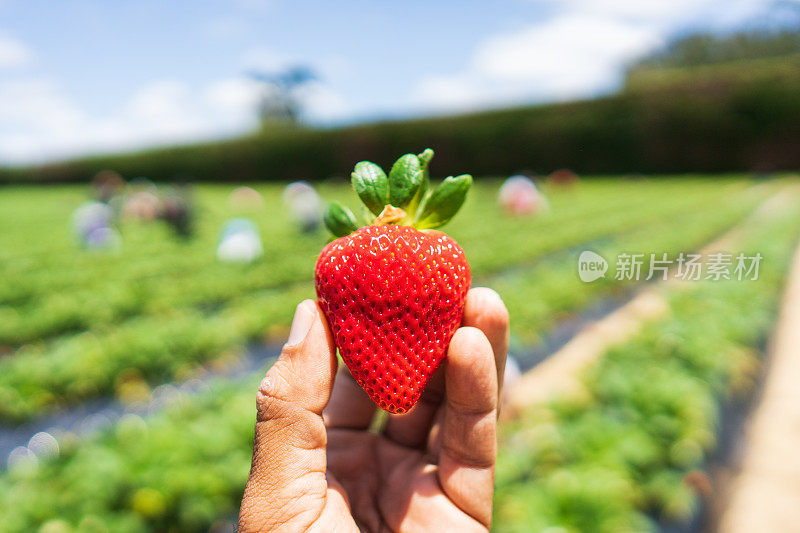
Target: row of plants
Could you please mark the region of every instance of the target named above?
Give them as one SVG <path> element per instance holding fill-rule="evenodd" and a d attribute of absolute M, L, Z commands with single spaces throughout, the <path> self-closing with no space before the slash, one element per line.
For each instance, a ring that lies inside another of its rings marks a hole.
<path fill-rule="evenodd" d="M 670 316 L 645 328 L 634 340 L 612 349 L 584 374 L 582 392 L 545 405 L 534 406 L 503 428 L 496 482 L 495 529 L 502 532 L 531 531 L 659 531 L 658 522 L 687 522 L 696 511 L 699 499 L 696 490 L 707 483 L 701 470 L 704 456 L 715 444 L 720 403 L 751 388 L 757 376 L 762 347 L 773 325 L 789 259 L 797 242 L 800 212 L 795 208 L 751 225 L 736 243 L 744 251 L 764 255 L 758 281 L 720 281 L 690 282 L 669 286 Z"/>
<path fill-rule="evenodd" d="M 680 254 L 692 254 L 745 218 L 752 211 L 761 195 L 752 196 L 728 197 L 718 207 L 706 204 L 704 208 L 682 214 L 666 222 L 661 220 L 651 225 L 642 225 L 635 230 L 598 243 L 588 248 L 606 259 L 609 265 L 604 277 L 588 283 L 581 281 L 577 275 L 578 254 L 583 250 L 575 250 L 554 259 L 494 280 L 490 283 L 501 295 L 514 316 L 515 334 L 524 345 L 536 343 L 548 327 L 605 297 L 621 296 L 639 282 L 648 281 L 652 256 L 659 262 L 665 253 L 673 268 Z M 622 254 L 641 254 L 640 274 L 628 280 L 628 273 L 618 277 L 618 258 Z M 654 269 L 652 279 L 658 280 L 663 277 L 662 272 Z"/>
<path fill-rule="evenodd" d="M 159 224 L 148 224 L 132 221 L 121 224 L 123 244 L 118 253 L 91 253 L 80 249 L 70 232 L 70 212 L 84 200 L 78 189 L 55 191 L 29 189 L 29 197 L 2 217 L 18 223 L 9 225 L 12 229 L 0 242 L 0 248 L 5 256 L 0 264 L 3 275 L 15 282 L 0 292 L 0 301 L 8 305 L 24 307 L 55 291 L 75 291 L 96 292 L 117 283 L 146 284 L 201 272 L 216 266 L 214 252 L 220 226 L 227 218 L 243 214 L 226 206 L 227 191 L 203 188 L 198 190 L 195 236 L 189 240 L 172 239 L 167 229 Z M 252 218 L 264 230 L 269 229 L 277 234 L 277 238 L 264 239 L 267 253 L 285 262 L 299 246 L 310 247 L 310 243 L 295 243 L 299 238 L 281 204 L 277 186 L 266 190 L 264 210 L 243 213 Z M 36 207 L 49 200 L 51 194 L 62 200 L 57 216 L 41 221 Z M 2 200 L 10 201 L 5 191 Z"/>
<path fill-rule="evenodd" d="M 201 370 L 201 366 L 234 364 L 248 343 L 268 333 L 282 337 L 294 307 L 303 299 L 315 296 L 312 285 L 304 283 L 278 290 L 264 291 L 244 297 L 210 315 L 191 309 L 179 309 L 161 317 L 136 317 L 119 326 L 95 333 L 90 332 L 68 337 L 49 346 L 32 344 L 24 347 L 11 356 L 0 360 L 0 418 L 15 422 L 20 422 L 51 410 L 112 393 L 123 400 L 137 400 L 149 393 L 150 387 L 174 380 L 188 379 Z"/>
<path fill-rule="evenodd" d="M 565 531 L 630 531 L 654 529 L 647 512 L 662 512 L 677 516 L 692 511 L 692 495 L 682 482 L 684 473 L 697 465 L 713 440 L 714 407 L 721 393 L 747 381 L 757 348 L 770 327 L 787 260 L 795 242 L 800 216 L 794 211 L 790 217 L 753 225 L 740 244 L 745 251 L 759 251 L 765 256 L 759 282 L 688 283 L 671 298 L 672 316 L 644 331 L 636 340 L 611 352 L 586 377 L 586 395 L 527 412 L 523 418 L 503 426 L 498 466 L 495 526 L 498 531 L 539 531 L 551 527 Z M 109 429 L 92 436 L 59 435 L 60 454 L 56 459 L 24 460 L 0 476 L 0 515 L 8 532 L 42 529 L 49 532 L 87 531 L 91 532 L 200 531 L 229 528 L 235 520 L 250 461 L 254 415 L 253 395 L 259 375 L 240 383 L 213 382 L 206 393 L 177 399 L 171 407 L 145 418 L 129 414 Z"/>
<path fill-rule="evenodd" d="M 41 188 L 23 186 L 4 188 L 2 196 L 4 208 L 0 215 L 3 225 L 16 231 L 0 234 L 0 257 L 4 268 L 9 260 L 22 260 L 29 258 L 45 267 L 51 264 L 64 264 L 64 260 L 53 253 L 75 250 L 73 244 L 67 237 L 69 230 L 69 218 L 72 210 L 85 200 L 90 191 L 85 187 L 69 186 Z M 575 213 L 580 213 L 582 209 L 603 208 L 606 201 L 612 202 L 630 200 L 631 196 L 667 186 L 677 191 L 685 190 L 691 194 L 693 186 L 709 188 L 716 182 L 730 183 L 741 176 L 707 178 L 699 176 L 684 180 L 669 180 L 653 179 L 632 179 L 626 183 L 627 187 L 619 187 L 616 179 L 595 178 L 575 187 L 549 189 L 547 193 L 551 201 L 567 209 L 575 203 Z M 223 219 L 235 213 L 236 208 L 227 204 L 226 197 L 233 187 L 224 185 L 200 185 L 193 190 L 199 207 L 198 234 L 215 238 L 215 226 Z M 295 233 L 281 200 L 282 184 L 253 184 L 254 188 L 263 195 L 263 208 L 249 209 L 244 213 L 282 237 L 284 233 Z M 352 196 L 345 185 L 350 180 L 338 179 L 318 184 L 318 190 L 325 199 L 352 203 Z M 500 181 L 490 178 L 484 178 L 476 181 L 474 197 L 492 199 Z M 135 244 L 146 244 L 156 252 L 176 247 L 168 241 L 149 242 L 146 234 Z M 559 203 L 560 198 L 569 199 L 568 203 Z M 75 254 L 73 259 L 82 260 Z"/>
<path fill-rule="evenodd" d="M 130 533 L 152 531 L 207 531 L 220 522 L 229 530 L 236 515 L 249 468 L 255 412 L 253 396 L 258 380 L 252 378 L 243 383 L 217 382 L 204 394 L 179 398 L 163 412 L 143 418 L 135 414 L 126 415 L 109 430 L 82 438 L 68 434 L 59 435 L 60 454 L 57 458 L 35 462 L 23 461 L 0 475 L 0 514 L 3 518 L 3 529 L 9 533 L 40 530 L 51 533 L 100 532 Z"/>
<path fill-rule="evenodd" d="M 32 189 L 30 198 L 14 203 L 1 216 L 12 230 L 0 237 L 0 251 L 4 256 L 0 264 L 0 273 L 15 282 L 2 288 L 0 299 L 2 303 L 28 302 L 34 297 L 65 289 L 95 290 L 112 281 L 141 282 L 163 279 L 172 274 L 205 271 L 214 265 L 212 250 L 219 226 L 224 219 L 232 215 L 231 211 L 214 207 L 224 203 L 224 190 L 201 188 L 197 237 L 186 244 L 169 239 L 166 230 L 160 226 L 129 224 L 123 225 L 125 244 L 120 254 L 101 256 L 83 253 L 74 246 L 68 230 L 69 206 L 79 204 L 79 195 L 66 196 L 58 217 L 41 220 L 34 206 L 47 201 L 48 195 Z M 617 183 L 587 184 L 574 189 L 547 191 L 554 210 L 542 219 L 506 220 L 511 238 L 520 230 L 539 231 L 552 227 L 558 228 L 573 218 L 597 216 L 616 211 L 624 212 L 634 206 L 650 203 L 667 188 L 680 195 L 710 194 L 714 184 L 706 180 L 688 180 L 679 185 L 648 181 L 632 183 L 621 190 Z M 312 254 L 323 241 L 321 235 L 304 238 L 298 235 L 280 202 L 278 187 L 266 187 L 264 193 L 266 206 L 262 211 L 250 214 L 264 231 L 267 256 L 280 275 L 280 266 L 294 255 Z M 499 213 L 493 199 L 497 181 L 477 186 L 470 210 L 496 219 Z M 468 224 L 461 224 L 461 238 L 481 241 L 487 232 Z M 323 187 L 324 197 L 336 199 L 345 191 L 346 187 Z M 44 240 L 46 253 L 40 256 L 36 252 L 42 245 Z M 730 184 L 742 187 L 743 182 Z M 13 201 L 4 193 L 4 200 Z"/>
<path fill-rule="evenodd" d="M 52 343 L 28 344 L 11 356 L 0 360 L 0 418 L 17 421 L 28 419 L 54 407 L 70 405 L 90 398 L 129 390 L 121 385 L 133 380 L 141 385 L 140 389 L 187 376 L 201 364 L 238 350 L 249 341 L 257 339 L 269 331 L 281 334 L 285 331 L 293 308 L 300 299 L 314 296 L 311 283 L 302 282 L 286 287 L 259 291 L 231 300 L 209 312 L 189 308 L 175 309 L 156 316 L 138 316 L 119 325 L 68 337 Z M 534 342 L 556 321 L 590 303 L 622 289 L 627 284 L 613 279 L 613 273 L 605 280 L 588 285 L 580 282 L 575 273 L 575 255 L 565 253 L 501 276 L 475 276 L 476 282 L 496 287 L 515 316 L 513 332 L 524 343 Z M 675 217 L 667 224 L 661 219 L 638 224 L 637 230 L 613 236 L 601 249 L 608 257 L 625 250 L 656 250 L 673 253 L 692 250 L 743 217 L 760 199 L 763 192 L 721 196 L 716 203 L 704 202 L 706 209 L 696 209 Z"/>
<path fill-rule="evenodd" d="M 311 279 L 311 256 L 323 245 L 322 236 L 299 236 L 287 221 L 281 209 L 267 211 L 260 221 L 268 238 L 264 261 L 244 267 L 219 264 L 213 258 L 213 224 L 191 244 L 173 243 L 164 228 L 133 225 L 125 228 L 123 236 L 134 240 L 129 250 L 119 257 L 96 257 L 73 249 L 63 254 L 51 254 L 51 259 L 32 273 L 27 260 L 14 266 L 9 260 L 0 269 L 12 282 L 0 289 L 0 344 L 15 346 L 56 336 L 101 328 L 144 314 L 155 315 L 186 307 L 213 308 L 251 292 Z M 557 250 L 571 247 L 690 209 L 699 209 L 708 202 L 718 203 L 746 188 L 748 183 L 740 181 L 730 183 L 722 195 L 710 181 L 664 182 L 631 184 L 621 191 L 618 183 L 594 184 L 552 194 L 552 212 L 535 219 L 499 219 L 492 188 L 479 188 L 471 206 L 476 218 L 494 221 L 489 224 L 454 224 L 454 234 L 470 252 L 470 261 L 476 274 L 500 270 L 511 264 L 532 260 Z"/>
<path fill-rule="evenodd" d="M 567 206 L 552 206 L 552 213 L 538 218 L 536 224 L 526 223 L 524 218 L 505 221 L 502 227 L 495 227 L 492 220 L 498 216 L 497 212 L 474 212 L 471 205 L 464 208 L 468 216 L 458 217 L 448 225 L 448 234 L 453 235 L 468 253 L 471 269 L 478 275 L 506 270 L 509 266 L 538 260 L 543 256 L 560 250 L 581 246 L 647 225 L 674 219 L 692 211 L 707 209 L 714 210 L 727 201 L 743 195 L 751 195 L 756 201 L 782 185 L 780 180 L 754 185 L 752 181 L 707 180 L 687 178 L 683 180 L 660 180 L 648 181 L 609 180 L 601 190 L 603 194 L 593 193 L 588 205 L 570 206 L 577 191 L 561 193 L 566 196 Z M 564 210 L 565 217 L 554 216 Z"/>

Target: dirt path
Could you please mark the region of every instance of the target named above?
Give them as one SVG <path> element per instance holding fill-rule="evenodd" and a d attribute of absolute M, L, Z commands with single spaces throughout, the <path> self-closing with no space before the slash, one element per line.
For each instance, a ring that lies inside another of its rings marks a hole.
<path fill-rule="evenodd" d="M 639 330 L 644 323 L 657 318 L 668 312 L 668 307 L 663 297 L 654 290 L 647 290 L 642 292 L 624 306 L 600 320 L 589 325 L 557 352 L 522 376 L 508 393 L 503 410 L 504 416 L 514 416 L 528 406 L 544 402 L 556 397 L 577 393 L 581 388 L 580 378 L 584 369 L 612 346 L 623 342 Z"/>
<path fill-rule="evenodd" d="M 511 389 L 507 391 L 504 400 L 503 417 L 514 417 L 530 406 L 546 402 L 555 398 L 577 393 L 581 390 L 581 377 L 585 369 L 613 346 L 623 343 L 638 333 L 645 324 L 662 316 L 670 310 L 663 293 L 665 286 L 687 282 L 676 279 L 673 272 L 669 279 L 646 287 L 633 299 L 622 307 L 603 318 L 589 325 L 549 358 L 521 376 Z M 727 232 L 702 248 L 699 252 L 705 254 L 712 252 L 731 250 L 749 225 L 773 216 L 789 207 L 797 200 L 798 186 L 791 186 L 782 189 L 763 202 L 744 220 Z M 796 325 L 799 345 L 800 347 L 800 321 Z M 800 400 L 796 406 L 800 414 Z"/>
<path fill-rule="evenodd" d="M 795 256 L 776 331 L 771 348 L 768 372 L 761 400 L 746 429 L 746 442 L 740 471 L 734 479 L 727 506 L 721 517 L 719 531 L 726 533 L 779 532 L 800 532 L 800 247 Z"/>

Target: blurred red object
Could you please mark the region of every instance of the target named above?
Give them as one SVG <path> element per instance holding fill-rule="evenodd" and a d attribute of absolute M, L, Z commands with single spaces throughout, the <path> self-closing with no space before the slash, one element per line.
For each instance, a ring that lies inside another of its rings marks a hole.
<path fill-rule="evenodd" d="M 526 176 L 522 175 L 516 175 L 508 178 L 499 189 L 498 194 L 498 201 L 501 207 L 506 213 L 517 216 L 534 214 L 539 212 L 546 207 L 546 200 L 538 190 L 534 182 Z"/>
<path fill-rule="evenodd" d="M 574 172 L 568 169 L 560 169 L 551 173 L 547 181 L 548 185 L 567 186 L 571 186 L 575 184 L 579 181 L 579 176 Z"/>

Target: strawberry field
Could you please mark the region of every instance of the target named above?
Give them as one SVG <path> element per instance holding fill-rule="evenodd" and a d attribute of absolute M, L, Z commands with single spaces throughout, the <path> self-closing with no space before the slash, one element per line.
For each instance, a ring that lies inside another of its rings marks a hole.
<path fill-rule="evenodd" d="M 206 185 L 195 188 L 196 233 L 192 239 L 176 238 L 165 225 L 129 220 L 119 224 L 120 248 L 113 251 L 86 251 L 76 244 L 69 217 L 89 194 L 82 186 L 0 188 L 0 446 L 0 505 L 3 531 L 187 531 L 226 531 L 235 520 L 251 460 L 256 385 L 285 339 L 296 304 L 314 295 L 313 264 L 327 237 L 323 232 L 301 233 L 291 222 L 281 198 L 282 184 L 254 185 L 264 198 L 261 206 L 246 213 L 260 229 L 264 254 L 252 264 L 220 263 L 214 253 L 223 222 L 243 214 L 227 202 L 232 186 Z M 581 374 L 582 393 L 531 406 L 502 421 L 495 499 L 495 526 L 498 531 L 539 531 L 555 526 L 564 531 L 646 531 L 691 521 L 702 505 L 698 490 L 686 481 L 715 447 L 720 405 L 732 396 L 751 390 L 775 319 L 790 260 L 800 233 L 800 199 L 791 179 L 756 180 L 739 176 L 682 176 L 678 178 L 592 178 L 567 186 L 545 186 L 548 209 L 535 216 L 511 217 L 497 205 L 498 179 L 477 179 L 464 208 L 446 230 L 465 250 L 476 286 L 492 286 L 503 298 L 511 315 L 512 351 L 524 371 L 533 366 L 532 352 L 547 357 L 553 332 L 566 323 L 581 324 L 588 311 L 627 299 L 653 281 L 616 279 L 613 263 L 605 277 L 586 284 L 577 275 L 579 252 L 590 249 L 611 261 L 621 254 L 645 253 L 642 271 L 648 272 L 650 254 L 675 256 L 697 251 L 737 227 L 726 251 L 764 256 L 758 281 L 700 281 L 660 286 L 669 311 L 608 352 Z M 354 205 L 348 185 L 327 183 L 317 188 L 322 198 Z M 45 451 L 28 439 L 41 431 L 53 437 Z M 777 196 L 791 200 L 765 210 Z"/>

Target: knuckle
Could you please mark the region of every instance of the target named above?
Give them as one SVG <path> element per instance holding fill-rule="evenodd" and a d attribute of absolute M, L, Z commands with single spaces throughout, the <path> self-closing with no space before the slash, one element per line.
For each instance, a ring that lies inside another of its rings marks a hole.
<path fill-rule="evenodd" d="M 490 442 L 485 443 L 472 439 L 470 448 L 451 442 L 442 442 L 442 452 L 458 463 L 470 468 L 481 469 L 490 469 L 494 467 L 496 462 L 496 447 Z"/>
<path fill-rule="evenodd" d="M 280 358 L 268 372 L 258 388 L 256 401 L 257 411 L 257 427 L 263 427 L 262 431 L 269 432 L 273 438 L 283 438 L 285 444 L 304 449 L 317 449 L 326 445 L 326 434 L 322 418 L 310 411 L 302 405 L 302 400 L 292 384 L 291 376 L 287 376 L 287 363 Z"/>
<path fill-rule="evenodd" d="M 496 395 L 488 394 L 482 394 L 483 398 L 479 401 L 472 400 L 466 401 L 462 401 L 455 398 L 448 398 L 448 404 L 452 412 L 463 420 L 469 420 L 473 421 L 495 417 L 497 405 L 497 399 Z"/>
<path fill-rule="evenodd" d="M 281 418 L 287 414 L 288 407 L 291 403 L 291 385 L 286 375 L 287 370 L 286 365 L 283 361 L 279 359 L 268 372 L 265 377 L 260 383 L 257 394 L 257 410 L 259 419 L 270 419 Z"/>

